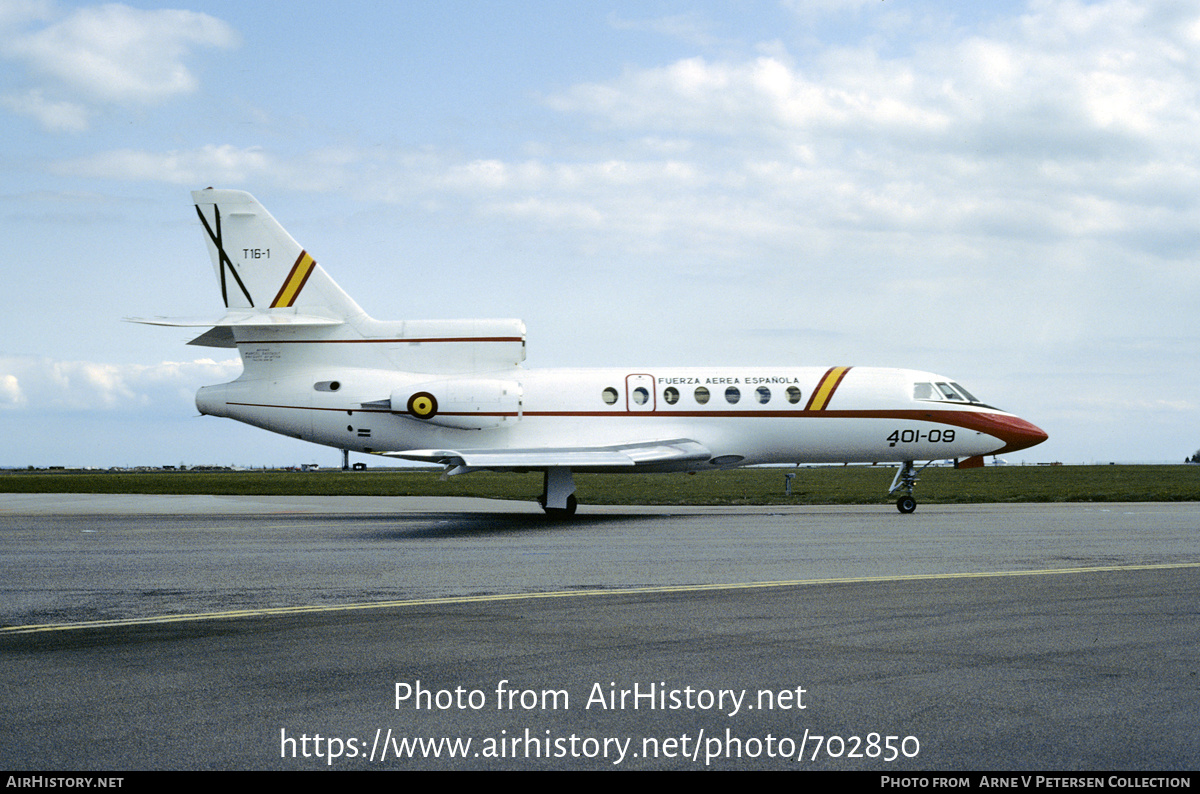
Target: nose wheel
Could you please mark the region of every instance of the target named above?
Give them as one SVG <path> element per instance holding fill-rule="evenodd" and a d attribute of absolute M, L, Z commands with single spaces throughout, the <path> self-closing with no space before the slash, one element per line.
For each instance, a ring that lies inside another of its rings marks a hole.
<path fill-rule="evenodd" d="M 900 513 L 905 514 L 914 513 L 918 503 L 913 495 L 914 486 L 918 479 L 919 470 L 915 469 L 913 461 L 905 461 L 898 470 L 888 491 L 889 495 L 901 491 L 905 492 L 897 499 L 896 506 Z M 927 462 L 921 469 L 929 465 Z"/>

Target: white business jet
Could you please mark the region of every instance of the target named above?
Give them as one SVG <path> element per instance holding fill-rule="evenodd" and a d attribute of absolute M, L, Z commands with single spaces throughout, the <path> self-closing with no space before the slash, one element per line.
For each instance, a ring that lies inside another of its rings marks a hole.
<path fill-rule="evenodd" d="M 278 433 L 341 449 L 441 465 L 450 476 L 478 470 L 544 472 L 541 506 L 548 514 L 569 515 L 575 511 L 573 472 L 694 472 L 762 464 L 893 462 L 900 465 L 890 489 L 902 514 L 914 511 L 918 461 L 957 459 L 965 465 L 982 465 L 983 455 L 1009 453 L 1042 443 L 1048 434 L 1025 420 L 982 403 L 952 379 L 921 371 L 860 367 L 698 367 L 525 370 L 525 326 L 520 320 L 440 320 L 384 322 L 370 318 L 248 192 L 209 189 L 192 193 L 227 311 L 219 320 L 135 319 L 149 324 L 209 328 L 189 344 L 239 349 L 244 371 L 234 382 L 200 388 L 195 401 L 202 414 L 227 417 Z"/>

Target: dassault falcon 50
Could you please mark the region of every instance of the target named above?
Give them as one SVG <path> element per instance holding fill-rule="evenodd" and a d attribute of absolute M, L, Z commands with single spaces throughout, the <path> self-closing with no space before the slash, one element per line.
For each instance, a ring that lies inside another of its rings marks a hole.
<path fill-rule="evenodd" d="M 450 476 L 479 470 L 544 472 L 544 489 L 539 501 L 546 513 L 564 515 L 575 512 L 573 472 L 693 472 L 762 464 L 892 462 L 900 465 L 890 489 L 902 514 L 915 511 L 916 462 L 951 459 L 980 466 L 984 455 L 1009 453 L 1044 442 L 1048 434 L 1020 417 L 984 404 L 953 379 L 924 371 L 850 366 L 707 367 L 604 369 L 525 369 L 525 326 L 519 319 L 378 321 L 368 316 L 249 193 L 211 188 L 192 193 L 227 312 L 217 320 L 135 319 L 153 325 L 207 327 L 191 344 L 238 349 L 244 372 L 232 382 L 200 388 L 195 401 L 202 414 L 226 417 L 278 433 L 341 449 L 441 465 Z"/>

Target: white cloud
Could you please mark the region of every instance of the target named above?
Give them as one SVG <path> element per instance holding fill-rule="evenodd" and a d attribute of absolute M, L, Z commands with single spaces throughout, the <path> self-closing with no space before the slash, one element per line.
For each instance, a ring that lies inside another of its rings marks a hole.
<path fill-rule="evenodd" d="M 19 382 L 16 376 L 12 374 L 4 374 L 0 376 L 0 408 L 17 407 L 25 403 L 25 398 L 21 390 Z"/>
<path fill-rule="evenodd" d="M 275 168 L 270 158 L 258 147 L 240 148 L 230 145 L 207 145 L 197 149 L 159 153 L 127 149 L 104 152 L 70 161 L 61 161 L 52 168 L 56 174 L 94 178 L 158 182 L 186 185 L 209 184 L 235 185 L 265 176 Z"/>
<path fill-rule="evenodd" d="M 133 410 L 164 401 L 191 400 L 197 387 L 207 383 L 224 382 L 237 377 L 241 370 L 241 362 L 235 359 L 218 362 L 211 359 L 202 359 L 185 362 L 162 362 L 156 365 L 122 365 L 84 361 L 65 361 L 37 357 L 0 357 L 0 410 L 29 410 L 41 413 L 58 411 Z"/>
<path fill-rule="evenodd" d="M 14 29 L 27 24 L 48 19 L 53 16 L 53 5 L 51 0 L 7 0 L 0 4 L 0 33 L 7 30 Z"/>
<path fill-rule="evenodd" d="M 3 96 L 0 101 L 15 113 L 35 118 L 45 129 L 56 132 L 81 132 L 89 128 L 90 114 L 85 106 L 76 102 L 46 99 L 42 90 L 33 89 L 23 94 Z"/>
<path fill-rule="evenodd" d="M 199 81 L 185 63 L 195 49 L 203 47 L 231 48 L 239 42 L 236 32 L 224 22 L 206 14 L 182 10 L 141 10 L 118 4 L 82 7 L 36 30 L 21 29 L 20 23 L 39 21 L 53 12 L 49 6 L 25 4 L 25 12 L 8 14 L 0 28 L 0 55 L 26 64 L 34 80 L 45 81 L 21 94 L 11 95 L 4 101 L 13 111 L 32 116 L 49 129 L 77 131 L 86 120 L 85 107 L 109 104 L 138 105 L 155 104 L 195 90 Z"/>
<path fill-rule="evenodd" d="M 546 103 L 569 117 L 597 120 L 620 134 L 594 150 L 539 152 L 538 159 L 464 158 L 435 150 L 335 147 L 288 158 L 259 148 L 214 145 L 166 152 L 118 150 L 57 164 L 56 174 L 194 184 L 280 184 L 293 189 L 352 192 L 358 199 L 471 208 L 482 214 L 519 216 L 550 225 L 676 237 L 735 252 L 749 241 L 779 247 L 838 247 L 845 231 L 959 235 L 1027 241 L 1112 240 L 1145 253 L 1175 257 L 1200 221 L 1193 190 L 1200 168 L 1192 137 L 1200 122 L 1200 98 L 1192 68 L 1200 43 L 1185 31 L 1200 29 L 1200 15 L 1164 5 L 1043 0 L 1022 15 L 996 19 L 957 36 L 927 35 L 920 19 L 889 35 L 905 36 L 905 47 L 851 45 L 825 47 L 800 60 L 778 44 L 773 55 L 723 60 L 695 57 L 626 72 L 608 81 L 576 85 L 548 98 Z"/>
<path fill-rule="evenodd" d="M 1117 143 L 1144 136 L 1183 136 L 1199 117 L 1192 65 L 1198 53 L 1195 41 L 1174 42 L 1174 29 L 1149 28 L 1120 1 L 1087 6 L 1087 24 L 1080 23 L 1073 3 L 1041 3 L 1042 13 L 1014 21 L 1006 28 L 957 40 L 918 41 L 910 54 L 888 58 L 878 56 L 879 46 L 826 48 L 811 61 L 799 65 L 780 55 L 741 61 L 716 61 L 694 56 L 660 67 L 629 69 L 616 80 L 577 85 L 548 99 L 550 106 L 565 112 L 590 114 L 617 128 L 638 127 L 690 134 L 721 135 L 762 143 L 821 142 L 835 152 L 839 140 L 874 146 L 897 139 L 935 149 L 974 147 L 980 139 L 1006 137 L 1020 143 L 1033 139 L 1060 147 L 1069 141 L 1120 133 Z"/>
<path fill-rule="evenodd" d="M 594 149 L 540 151 L 538 159 L 462 158 L 435 149 L 327 148 L 288 158 L 259 148 L 214 145 L 166 152 L 117 150 L 56 164 L 58 174 L 181 184 L 281 184 L 293 189 L 352 192 L 358 199 L 472 208 L 481 214 L 519 216 L 545 224 L 705 242 L 706 250 L 746 251 L 748 243 L 784 248 L 844 250 L 845 229 L 903 235 L 946 234 L 1048 244 L 1091 238 L 1171 257 L 1200 224 L 1194 189 L 1200 166 L 1192 139 L 1200 121 L 1200 98 L 1191 65 L 1200 54 L 1200 43 L 1185 33 L 1200 28 L 1196 11 L 1183 19 L 1166 5 L 1047 0 L 1032 4 L 1025 15 L 999 19 L 957 36 L 927 35 L 919 19 L 895 35 L 911 36 L 896 51 L 878 44 L 826 47 L 799 61 L 780 44 L 771 56 L 718 60 L 699 56 L 626 72 L 608 81 L 574 85 L 546 101 L 568 117 L 597 120 L 621 134 Z M 881 240 L 866 243 L 871 254 L 889 249 Z"/>
<path fill-rule="evenodd" d="M 1200 55 L 1195 37 L 1179 31 L 1197 30 L 1198 13 L 1162 3 L 1046 1 L 1033 3 L 1027 14 L 990 23 L 971 35 L 920 37 L 919 21 L 902 33 L 918 36 L 889 58 L 881 45 L 826 47 L 799 63 L 784 51 L 752 59 L 726 60 L 692 57 L 661 66 L 629 69 L 613 80 L 576 85 L 548 98 L 548 104 L 561 112 L 591 117 L 616 130 L 683 141 L 694 168 L 728 197 L 734 184 L 769 217 L 782 206 L 802 207 L 816 226 L 840 225 L 1011 236 L 1104 236 L 1176 213 L 1175 225 L 1196 226 L 1195 201 L 1179 199 L 1180 179 L 1193 185 L 1200 166 L 1192 138 L 1200 120 L 1200 94 L 1192 65 Z"/>

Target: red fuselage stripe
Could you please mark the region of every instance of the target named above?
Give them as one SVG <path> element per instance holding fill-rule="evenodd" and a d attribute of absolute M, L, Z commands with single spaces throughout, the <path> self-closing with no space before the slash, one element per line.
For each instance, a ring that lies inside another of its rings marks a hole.
<path fill-rule="evenodd" d="M 523 417 L 654 418 L 722 418 L 869 419 L 898 420 L 946 424 L 990 435 L 1005 442 L 1005 446 L 991 454 L 1001 454 L 1026 448 L 1046 440 L 1047 434 L 1036 426 L 1018 417 L 1010 415 L 958 410 L 936 411 L 906 409 L 888 410 L 835 410 L 809 411 L 805 410 L 779 411 L 749 409 L 741 411 L 656 411 L 637 412 L 617 411 L 608 412 L 588 411 L 523 411 L 519 415 Z M 279 409 L 392 414 L 391 410 L 371 408 L 334 408 L 229 402 L 226 404 L 246 407 Z M 446 416 L 499 416 L 518 417 L 518 412 L 445 412 Z"/>

